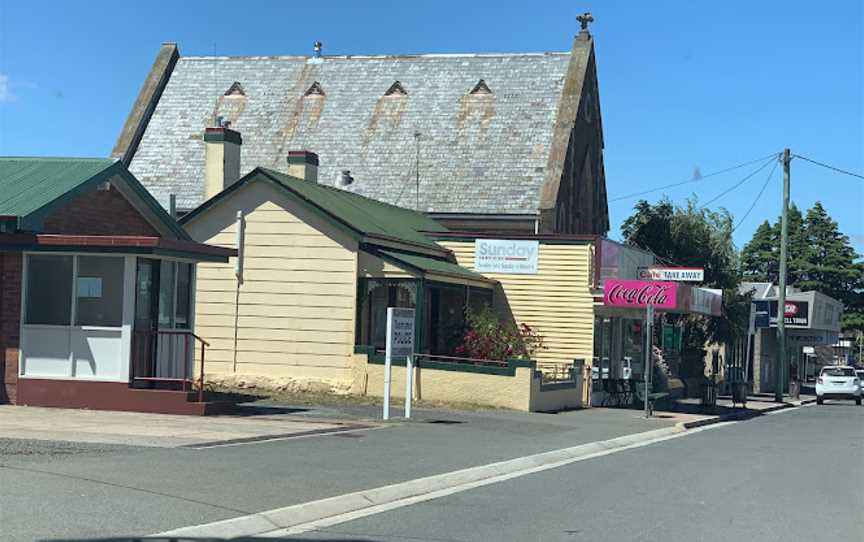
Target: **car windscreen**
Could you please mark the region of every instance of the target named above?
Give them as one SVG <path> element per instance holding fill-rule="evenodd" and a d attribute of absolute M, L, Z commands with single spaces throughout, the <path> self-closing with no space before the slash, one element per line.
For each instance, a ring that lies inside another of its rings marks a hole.
<path fill-rule="evenodd" d="M 848 368 L 827 368 L 823 370 L 822 375 L 830 377 L 852 377 L 856 376 L 854 369 Z"/>

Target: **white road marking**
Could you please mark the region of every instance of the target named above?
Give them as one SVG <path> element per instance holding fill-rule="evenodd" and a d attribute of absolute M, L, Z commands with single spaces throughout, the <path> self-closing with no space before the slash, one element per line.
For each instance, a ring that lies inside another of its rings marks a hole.
<path fill-rule="evenodd" d="M 459 470 L 380 487 L 205 524 L 187 527 L 153 535 L 153 537 L 219 537 L 225 539 L 233 537 L 256 536 L 276 537 L 306 532 L 433 499 L 594 458 L 600 457 L 738 423 L 737 421 L 727 421 L 687 430 L 680 427 L 669 427 L 613 439 L 530 455 L 500 462 Z"/>

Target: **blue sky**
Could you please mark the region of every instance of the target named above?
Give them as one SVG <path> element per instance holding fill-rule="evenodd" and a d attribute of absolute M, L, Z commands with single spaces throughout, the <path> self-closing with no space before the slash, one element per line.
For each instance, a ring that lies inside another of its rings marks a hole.
<path fill-rule="evenodd" d="M 586 9 L 593 13 L 605 141 L 605 164 L 609 199 L 650 188 L 691 179 L 697 169 L 704 175 L 790 147 L 796 153 L 852 171 L 864 172 L 864 3 L 854 0 L 827 2 L 788 0 L 761 1 L 545 2 L 485 1 L 271 2 L 241 1 L 59 2 L 0 0 L 0 155 L 108 156 L 161 42 L 176 41 L 182 54 L 259 55 L 310 54 L 312 41 L 322 40 L 326 54 L 567 51 L 578 28 L 575 16 Z M 792 199 L 802 208 L 819 199 L 863 253 L 864 247 L 864 180 L 839 175 L 798 160 L 792 164 Z M 781 176 L 778 168 L 763 195 L 735 235 L 736 245 L 743 246 L 761 221 L 779 214 Z M 695 193 L 704 202 L 725 191 L 758 165 L 665 191 L 677 203 Z M 711 206 L 726 206 L 738 220 L 747 211 L 767 176 L 767 168 Z M 613 238 L 636 200 L 610 202 Z M 646 197 L 652 201 L 663 195 L 659 192 Z"/>

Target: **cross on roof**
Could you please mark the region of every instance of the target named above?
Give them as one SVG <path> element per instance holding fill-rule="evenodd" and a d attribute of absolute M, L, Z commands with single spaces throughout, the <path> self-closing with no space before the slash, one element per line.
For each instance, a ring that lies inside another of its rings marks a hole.
<path fill-rule="evenodd" d="M 587 31 L 589 23 L 593 22 L 594 19 L 590 12 L 585 12 L 585 13 L 576 17 L 576 19 L 581 25 L 581 31 Z"/>

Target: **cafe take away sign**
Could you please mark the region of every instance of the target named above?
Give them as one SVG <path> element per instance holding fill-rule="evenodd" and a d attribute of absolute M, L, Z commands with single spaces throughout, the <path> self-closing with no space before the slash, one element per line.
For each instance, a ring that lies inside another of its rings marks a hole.
<path fill-rule="evenodd" d="M 702 282 L 704 279 L 704 268 L 674 267 L 669 267 L 665 268 L 655 267 L 642 267 L 638 269 L 638 278 L 645 280 L 652 280 L 682 282 Z"/>

